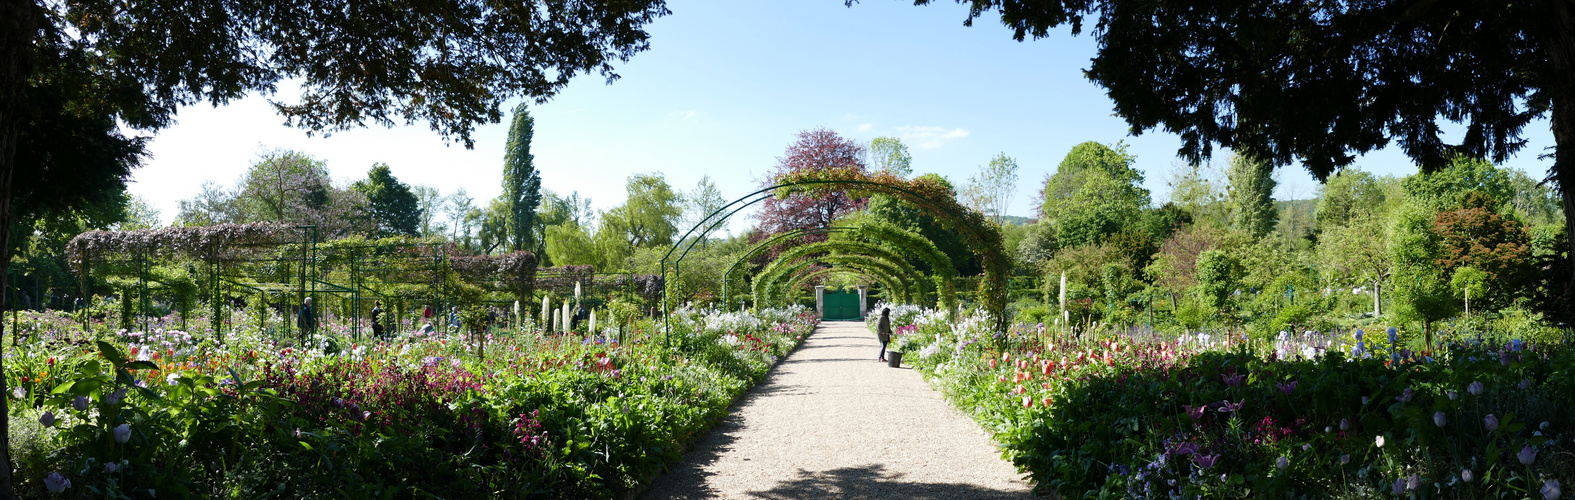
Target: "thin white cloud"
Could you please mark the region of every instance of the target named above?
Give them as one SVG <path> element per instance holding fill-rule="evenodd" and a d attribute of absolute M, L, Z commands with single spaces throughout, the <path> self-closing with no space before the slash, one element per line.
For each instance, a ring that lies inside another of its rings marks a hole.
<path fill-rule="evenodd" d="M 701 115 L 697 110 L 687 110 L 685 111 L 676 111 L 669 113 L 669 116 L 676 117 L 681 120 L 686 120 L 695 118 Z"/>
<path fill-rule="evenodd" d="M 943 127 L 933 126 L 899 126 L 897 130 L 899 137 L 907 143 L 918 149 L 933 149 L 938 148 L 955 139 L 967 137 L 970 133 L 962 128 L 947 129 Z"/>
<path fill-rule="evenodd" d="M 858 125 L 857 130 L 859 132 L 866 132 L 872 129 L 873 124 L 869 123 L 865 123 Z"/>

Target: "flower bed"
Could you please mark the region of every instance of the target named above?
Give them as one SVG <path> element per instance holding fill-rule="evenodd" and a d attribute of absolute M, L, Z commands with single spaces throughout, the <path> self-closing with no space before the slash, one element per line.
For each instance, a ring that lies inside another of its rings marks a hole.
<path fill-rule="evenodd" d="M 905 357 L 956 405 L 994 433 L 1006 457 L 1030 474 L 1040 490 L 1065 497 L 1156 498 L 1410 497 L 1421 498 L 1559 498 L 1561 485 L 1575 484 L 1575 354 L 1566 346 L 1451 344 L 1431 353 L 1376 352 L 1365 343 L 1355 358 L 1326 339 L 1285 337 L 1268 346 L 1198 337 L 1171 339 L 1125 333 L 1077 340 L 1048 334 L 1040 327 L 1022 327 L 1006 335 L 991 335 L 977 316 L 949 322 L 941 313 L 915 313 L 912 334 L 899 341 L 917 347 L 917 356 Z"/>
<path fill-rule="evenodd" d="M 224 346 L 177 331 L 119 332 L 99 341 L 69 322 L 42 316 L 33 318 L 27 341 L 7 355 L 7 380 L 12 388 L 11 427 L 17 486 L 23 497 L 84 497 L 379 498 L 616 497 L 638 486 L 723 416 L 732 399 L 761 378 L 815 326 L 813 315 L 800 308 L 749 315 L 681 314 L 672 333 L 677 349 L 668 349 L 649 321 L 619 343 L 606 337 L 492 333 L 481 353 L 472 336 L 421 335 L 384 343 L 324 342 L 306 349 L 273 345 L 257 332 L 239 332 Z"/>

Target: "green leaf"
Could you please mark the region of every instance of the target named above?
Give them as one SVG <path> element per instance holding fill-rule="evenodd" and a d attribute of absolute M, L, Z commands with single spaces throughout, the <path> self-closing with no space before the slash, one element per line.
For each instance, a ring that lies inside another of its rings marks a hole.
<path fill-rule="evenodd" d="M 125 358 L 117 347 L 105 341 L 99 340 L 96 343 L 103 356 L 113 364 L 118 366 L 125 363 Z"/>
<path fill-rule="evenodd" d="M 308 450 L 313 450 L 314 448 L 306 442 L 304 441 L 298 441 L 299 444 L 304 448 Z"/>
<path fill-rule="evenodd" d="M 51 394 L 63 394 L 67 393 L 72 390 L 73 386 L 75 385 L 76 381 L 72 380 L 73 381 L 67 381 L 57 386 L 52 390 L 51 389 Z"/>
<path fill-rule="evenodd" d="M 129 370 L 142 369 L 158 370 L 160 368 L 155 363 L 148 361 L 133 361 L 124 365 L 123 369 Z"/>

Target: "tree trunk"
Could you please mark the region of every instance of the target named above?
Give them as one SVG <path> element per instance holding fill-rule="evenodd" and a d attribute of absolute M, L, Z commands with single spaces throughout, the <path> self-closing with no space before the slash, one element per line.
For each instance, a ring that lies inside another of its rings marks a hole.
<path fill-rule="evenodd" d="M 1575 262 L 1575 3 L 1568 0 L 1553 0 L 1552 5 L 1552 33 L 1548 34 L 1547 46 L 1549 50 L 1552 74 L 1543 80 L 1549 86 L 1543 89 L 1551 96 L 1551 127 L 1555 142 L 1554 164 L 1550 172 L 1550 177 L 1556 185 L 1562 197 L 1565 220 L 1565 229 L 1568 236 L 1568 258 Z M 1568 300 L 1575 292 L 1575 273 L 1571 273 L 1562 295 Z M 1575 307 L 1566 309 L 1566 321 L 1575 322 Z"/>
<path fill-rule="evenodd" d="M 0 264 L 8 268 L 11 259 L 9 238 L 12 221 L 12 199 L 17 146 L 24 108 L 27 81 L 30 74 L 34 40 L 41 25 L 41 8 L 30 0 L 0 0 Z M 8 500 L 16 498 L 12 474 L 12 464 L 9 454 L 9 390 L 4 377 L 0 375 L 0 500 Z M 6 274 L 0 272 L 0 310 L 7 310 L 4 290 L 8 284 Z M 0 339 L 4 338 L 3 322 L 0 322 Z M 4 373 L 4 362 L 0 360 L 0 374 Z"/>

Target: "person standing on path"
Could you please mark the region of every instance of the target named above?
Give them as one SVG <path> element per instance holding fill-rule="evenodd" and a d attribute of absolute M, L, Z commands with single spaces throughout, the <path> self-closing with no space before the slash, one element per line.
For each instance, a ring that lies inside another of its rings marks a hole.
<path fill-rule="evenodd" d="M 384 311 L 381 307 L 381 301 L 379 300 L 374 302 L 374 306 L 371 312 L 371 324 L 374 338 L 383 339 L 385 334 L 385 327 L 383 324 L 383 315 Z"/>
<path fill-rule="evenodd" d="M 317 321 L 312 307 L 313 299 L 310 297 L 306 297 L 300 310 L 298 316 L 298 326 L 302 334 L 303 338 L 314 334 L 317 327 Z"/>
<path fill-rule="evenodd" d="M 881 347 L 880 353 L 877 360 L 882 362 L 886 361 L 884 355 L 892 333 L 889 316 L 890 312 L 890 308 L 883 308 L 877 327 L 877 334 Z"/>

